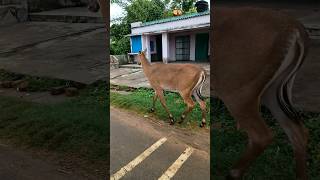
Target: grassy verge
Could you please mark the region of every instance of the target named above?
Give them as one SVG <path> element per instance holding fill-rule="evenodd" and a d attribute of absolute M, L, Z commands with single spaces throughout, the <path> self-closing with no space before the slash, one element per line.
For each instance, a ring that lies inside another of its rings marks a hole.
<path fill-rule="evenodd" d="M 243 132 L 239 132 L 235 127 L 235 122 L 228 112 L 224 105 L 216 99 L 211 102 L 214 114 L 211 131 L 211 149 L 212 157 L 211 166 L 212 170 L 211 175 L 214 179 L 224 179 L 231 167 L 239 158 L 246 146 L 247 140 L 246 134 Z M 269 179 L 286 180 L 295 179 L 295 163 L 293 157 L 293 152 L 290 144 L 285 134 L 276 121 L 266 109 L 262 108 L 262 113 L 268 124 L 273 130 L 275 136 L 273 142 L 262 155 L 257 159 L 249 170 L 244 179 Z M 310 136 L 308 150 L 309 155 L 308 162 L 308 172 L 310 179 L 320 179 L 320 114 L 312 113 L 305 113 L 305 124 L 309 129 Z"/>
<path fill-rule="evenodd" d="M 47 91 L 54 87 L 63 86 L 69 86 L 73 84 L 75 82 L 64 80 L 56 79 L 41 77 L 37 77 L 19 74 L 8 72 L 0 69 L 0 81 L 7 81 L 24 80 L 28 82 L 29 84 L 26 90 L 29 92 L 46 91 Z"/>
<path fill-rule="evenodd" d="M 61 152 L 74 155 L 90 161 L 109 161 L 107 152 L 108 144 L 106 143 L 109 136 L 109 126 L 108 119 L 109 115 L 108 108 L 109 100 L 106 91 L 106 86 L 103 82 L 93 86 L 91 86 L 81 91 L 79 96 L 59 104 L 47 105 L 28 102 L 24 102 L 18 99 L 10 97 L 0 97 L 0 138 L 8 139 L 12 142 L 22 145 L 31 147 L 40 148 L 55 152 Z"/>
<path fill-rule="evenodd" d="M 131 90 L 131 93 L 127 95 L 120 94 L 116 92 L 111 92 L 110 99 L 110 103 L 115 106 L 121 108 L 129 109 L 138 112 L 142 114 L 147 114 L 152 115 L 156 117 L 161 120 L 168 121 L 168 116 L 166 112 L 158 100 L 156 104 L 156 111 L 153 113 L 148 113 L 152 105 L 152 98 L 154 94 L 153 90 L 145 89 L 137 89 L 135 90 Z M 168 108 L 176 120 L 180 117 L 186 106 L 185 105 L 182 98 L 176 93 L 166 92 L 165 97 Z M 198 125 L 201 121 L 201 110 L 198 104 L 197 104 L 193 111 L 188 115 L 184 123 L 181 124 L 181 126 L 191 125 L 194 126 Z M 208 108 L 207 119 L 207 124 L 210 124 L 209 112 L 209 108 Z M 209 104 L 210 104 L 209 99 L 207 99 L 207 107 L 210 107 Z M 125 90 L 127 89 L 121 86 L 121 90 Z"/>

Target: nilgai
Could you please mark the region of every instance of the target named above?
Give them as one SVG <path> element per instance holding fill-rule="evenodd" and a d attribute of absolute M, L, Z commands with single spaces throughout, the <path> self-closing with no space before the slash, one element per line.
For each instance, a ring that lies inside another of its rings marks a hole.
<path fill-rule="evenodd" d="M 138 56 L 138 63 L 141 63 L 143 71 L 155 93 L 153 99 L 153 103 L 151 111 L 154 111 L 155 105 L 156 100 L 159 98 L 162 105 L 168 114 L 170 120 L 170 124 L 174 124 L 174 119 L 168 108 L 167 108 L 165 99 L 163 93 L 164 90 L 175 90 L 180 94 L 187 106 L 184 112 L 182 113 L 181 118 L 177 123 L 182 123 L 188 113 L 194 108 L 195 104 L 192 98 L 192 94 L 195 99 L 199 104 L 202 111 L 202 120 L 200 125 L 201 127 L 205 126 L 206 122 L 206 104 L 201 95 L 201 91 L 206 78 L 206 74 L 204 69 L 197 65 L 193 64 L 171 64 L 157 63 L 151 64 L 147 59 L 144 52 L 140 52 Z"/>
<path fill-rule="evenodd" d="M 215 8 L 211 17 L 213 19 L 212 50 L 214 55 L 212 61 L 212 68 L 211 86 L 218 97 L 224 102 L 231 114 L 237 122 L 238 127 L 246 131 L 248 138 L 248 143 L 247 148 L 241 158 L 234 165 L 228 176 L 229 179 L 241 179 L 245 172 L 253 161 L 257 158 L 272 141 L 273 136 L 271 131 L 263 120 L 259 111 L 261 103 L 266 106 L 277 120 L 288 136 L 290 141 L 293 146 L 296 163 L 296 175 L 298 179 L 307 179 L 306 168 L 306 159 L 307 131 L 303 124 L 302 119 L 292 105 L 292 86 L 297 72 L 303 62 L 307 52 L 309 39 L 303 25 L 293 18 L 278 12 L 257 8 Z"/>

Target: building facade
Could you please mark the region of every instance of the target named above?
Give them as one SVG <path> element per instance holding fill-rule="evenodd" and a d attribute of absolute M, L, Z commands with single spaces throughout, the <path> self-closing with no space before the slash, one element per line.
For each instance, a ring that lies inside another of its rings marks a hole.
<path fill-rule="evenodd" d="M 130 36 L 131 50 L 129 54 L 136 59 L 139 51 L 146 50 L 147 59 L 151 62 L 161 61 L 165 63 L 172 62 L 180 62 L 184 61 L 197 62 L 208 62 L 210 54 L 209 49 L 209 39 L 210 17 L 209 11 L 173 17 L 144 23 L 140 22 L 131 23 L 131 32 Z"/>

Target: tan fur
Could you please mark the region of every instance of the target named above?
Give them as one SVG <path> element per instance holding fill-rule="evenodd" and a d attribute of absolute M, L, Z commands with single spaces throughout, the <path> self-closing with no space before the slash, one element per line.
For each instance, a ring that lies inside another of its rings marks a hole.
<path fill-rule="evenodd" d="M 146 58 L 144 52 L 139 54 L 139 60 L 142 65 L 143 71 L 153 89 L 154 89 L 155 93 L 154 101 L 152 110 L 154 108 L 154 104 L 158 97 L 161 103 L 166 110 L 172 123 L 174 123 L 173 118 L 166 105 L 165 100 L 163 96 L 163 90 L 175 90 L 179 92 L 184 101 L 188 105 L 182 116 L 180 123 L 181 123 L 188 113 L 192 110 L 195 105 L 194 101 L 192 99 L 192 95 L 197 96 L 194 92 L 196 86 L 202 85 L 200 81 L 203 75 L 205 75 L 205 70 L 197 65 L 191 64 L 166 64 L 160 63 L 150 64 Z M 198 97 L 196 99 L 200 105 L 203 112 L 202 122 L 202 126 L 205 124 L 206 108 L 205 102 Z"/>
<path fill-rule="evenodd" d="M 271 131 L 267 126 L 261 116 L 259 111 L 261 103 L 266 104 L 287 134 L 293 146 L 295 153 L 297 168 L 297 179 L 307 179 L 306 170 L 306 139 L 305 130 L 302 123 L 291 118 L 284 113 L 283 106 L 277 100 L 277 96 L 282 93 L 281 89 L 286 86 L 286 82 L 292 82 L 297 69 L 300 67 L 306 52 L 308 44 L 308 38 L 303 26 L 293 18 L 287 16 L 274 11 L 254 8 L 215 8 L 213 12 L 213 39 L 212 44 L 214 56 L 212 60 L 212 69 L 211 86 L 218 97 L 222 99 L 237 122 L 238 126 L 247 132 L 249 140 L 248 148 L 240 159 L 233 167 L 229 175 L 229 179 L 241 179 L 245 171 L 250 165 L 263 151 L 271 142 L 273 136 Z M 289 85 L 288 93 L 292 92 Z"/>

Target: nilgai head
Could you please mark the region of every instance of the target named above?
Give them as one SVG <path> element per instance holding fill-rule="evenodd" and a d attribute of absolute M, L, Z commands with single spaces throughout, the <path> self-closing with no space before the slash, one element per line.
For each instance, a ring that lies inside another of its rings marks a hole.
<path fill-rule="evenodd" d="M 94 12 L 98 12 L 100 8 L 100 4 L 99 4 L 98 0 L 88 0 L 88 6 L 87 7 L 89 11 Z"/>
<path fill-rule="evenodd" d="M 137 60 L 138 65 L 141 65 L 141 60 L 144 59 L 146 60 L 146 55 L 145 57 L 146 49 L 142 51 L 139 51 L 138 56 L 138 62 Z"/>

